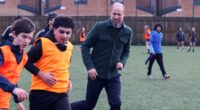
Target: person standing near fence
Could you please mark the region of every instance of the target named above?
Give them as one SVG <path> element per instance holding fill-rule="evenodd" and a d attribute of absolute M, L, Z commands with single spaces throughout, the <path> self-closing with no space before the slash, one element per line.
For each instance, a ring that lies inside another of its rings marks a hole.
<path fill-rule="evenodd" d="M 147 73 L 148 79 L 153 79 L 152 74 L 152 67 L 155 60 L 156 60 L 160 68 L 162 73 L 163 79 L 165 79 L 165 80 L 170 78 L 170 76 L 166 73 L 163 62 L 162 46 L 161 45 L 163 35 L 162 32 L 162 28 L 161 24 L 156 24 L 154 28 L 154 31 L 151 32 L 150 41 L 150 55 L 149 60 L 148 71 Z"/>
<path fill-rule="evenodd" d="M 182 27 L 180 27 L 179 30 L 176 35 L 177 43 L 177 52 L 179 52 L 179 47 L 183 48 L 182 49 L 182 52 L 184 52 L 184 39 L 185 41 L 184 30 L 183 32 Z"/>
<path fill-rule="evenodd" d="M 86 37 L 86 34 L 85 27 L 82 27 L 81 30 L 79 38 L 81 45 L 83 45 L 81 44 L 85 41 Z"/>
<path fill-rule="evenodd" d="M 35 38 L 36 39 L 40 37 L 44 37 L 46 35 L 44 34 L 48 34 L 46 33 L 53 29 L 53 23 L 55 19 L 57 16 L 57 14 L 55 13 L 50 13 L 49 15 L 48 13 L 48 17 L 47 26 L 45 28 L 40 30 L 36 33 Z"/>
<path fill-rule="evenodd" d="M 119 70 L 122 70 L 124 67 L 128 58 L 130 50 L 132 35 L 132 29 L 123 22 L 124 18 L 124 5 L 120 3 L 114 3 L 112 7 L 111 14 L 111 18 L 105 21 L 99 22 L 92 28 L 88 34 L 87 38 L 84 43 L 83 41 L 81 52 L 82 52 L 82 58 L 87 70 L 88 79 L 86 95 L 86 99 L 81 101 L 75 102 L 71 104 L 72 110 L 93 110 L 95 107 L 98 100 L 100 94 L 104 87 L 105 89 L 107 94 L 108 100 L 110 106 L 110 110 L 121 110 L 121 80 Z"/>
<path fill-rule="evenodd" d="M 144 37 L 147 49 L 147 50 L 148 55 L 150 51 L 149 48 L 149 44 L 150 36 L 150 32 L 151 32 L 149 27 L 150 26 L 146 25 L 144 27 Z"/>
<path fill-rule="evenodd" d="M 192 27 L 192 30 L 189 34 L 189 44 L 188 51 L 189 53 L 192 47 L 192 52 L 194 52 L 196 41 L 196 37 L 197 35 L 195 27 Z"/>

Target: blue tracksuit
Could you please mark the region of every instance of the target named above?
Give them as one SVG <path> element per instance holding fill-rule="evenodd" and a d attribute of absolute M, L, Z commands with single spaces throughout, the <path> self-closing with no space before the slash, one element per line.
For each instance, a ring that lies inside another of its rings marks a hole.
<path fill-rule="evenodd" d="M 153 31 L 152 31 L 150 35 L 150 53 L 162 53 L 162 48 L 161 44 L 163 35 L 161 32 Z"/>

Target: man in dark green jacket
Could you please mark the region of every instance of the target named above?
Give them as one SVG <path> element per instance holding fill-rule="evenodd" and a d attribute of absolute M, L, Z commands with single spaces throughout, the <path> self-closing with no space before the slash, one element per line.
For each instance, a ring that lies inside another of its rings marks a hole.
<path fill-rule="evenodd" d="M 75 102 L 71 104 L 72 108 L 72 110 L 92 110 L 95 106 L 97 102 L 99 96 L 103 88 L 105 88 L 107 94 L 110 107 L 110 110 L 120 110 L 121 106 L 121 89 L 120 74 L 118 70 L 122 70 L 124 67 L 126 62 L 129 55 L 132 35 L 132 29 L 123 23 L 124 15 L 124 5 L 120 3 L 114 3 L 112 8 L 111 17 L 111 18 L 105 21 L 99 22 L 93 27 L 89 33 L 85 42 L 83 43 L 81 51 L 82 51 L 82 55 L 83 61 L 87 69 L 88 77 L 87 91 L 86 96 L 86 100 Z M 92 49 L 92 51 L 89 50 Z"/>

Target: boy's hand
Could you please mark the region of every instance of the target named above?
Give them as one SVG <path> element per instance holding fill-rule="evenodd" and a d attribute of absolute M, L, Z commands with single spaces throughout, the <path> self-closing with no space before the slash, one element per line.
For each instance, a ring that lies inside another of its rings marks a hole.
<path fill-rule="evenodd" d="M 14 88 L 13 93 L 14 94 L 17 96 L 19 102 L 23 101 L 28 98 L 28 94 L 25 90 L 18 88 Z"/>
<path fill-rule="evenodd" d="M 21 102 L 17 104 L 17 110 L 25 110 L 24 104 Z"/>
<path fill-rule="evenodd" d="M 55 85 L 57 80 L 55 78 L 52 73 L 45 73 L 41 71 L 39 71 L 38 75 L 46 84 L 50 86 L 54 86 Z"/>

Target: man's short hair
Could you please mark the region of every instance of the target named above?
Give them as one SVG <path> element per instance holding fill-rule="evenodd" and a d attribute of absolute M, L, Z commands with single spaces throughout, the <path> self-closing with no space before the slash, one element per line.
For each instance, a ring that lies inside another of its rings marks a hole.
<path fill-rule="evenodd" d="M 69 28 L 73 29 L 74 28 L 74 24 L 72 18 L 68 17 L 60 16 L 61 17 L 57 17 L 54 22 L 53 24 L 53 28 L 64 27 L 65 28 Z"/>
<path fill-rule="evenodd" d="M 52 19 L 57 17 L 57 14 L 55 13 L 52 13 L 48 14 L 48 21 L 52 20 Z"/>
<path fill-rule="evenodd" d="M 12 26 L 11 31 L 14 31 L 16 35 L 17 35 L 23 32 L 24 33 L 30 33 L 35 31 L 35 26 L 32 20 L 29 19 L 24 17 L 23 19 L 18 20 L 14 22 Z"/>

